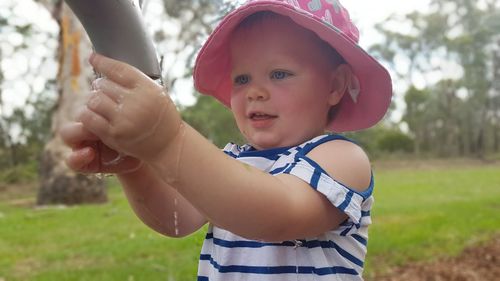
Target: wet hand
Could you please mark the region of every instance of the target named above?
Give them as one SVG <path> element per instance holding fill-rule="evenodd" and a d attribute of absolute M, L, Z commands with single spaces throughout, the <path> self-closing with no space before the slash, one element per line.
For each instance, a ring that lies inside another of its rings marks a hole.
<path fill-rule="evenodd" d="M 89 60 L 96 71 L 104 76 L 93 82 L 93 90 L 86 105 L 79 115 L 78 119 L 88 131 L 96 136 L 111 149 L 144 160 L 152 159 L 163 151 L 169 142 L 177 134 L 181 121 L 180 117 L 172 101 L 165 93 L 163 88 L 136 68 L 124 63 L 94 53 Z"/>
<path fill-rule="evenodd" d="M 93 134 L 84 128 L 83 124 L 78 122 L 73 122 L 67 124 L 62 127 L 59 133 L 64 143 L 72 149 L 71 153 L 65 159 L 66 163 L 70 169 L 80 173 L 111 173 L 122 174 L 131 172 L 136 170 L 143 164 L 139 159 L 123 155 L 105 145 Z"/>

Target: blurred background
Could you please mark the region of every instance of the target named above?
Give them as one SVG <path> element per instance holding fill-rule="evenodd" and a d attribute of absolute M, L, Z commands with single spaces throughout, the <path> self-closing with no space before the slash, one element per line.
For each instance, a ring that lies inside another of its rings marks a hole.
<path fill-rule="evenodd" d="M 390 71 L 394 81 L 393 103 L 383 122 L 371 129 L 347 134 L 363 146 L 372 160 L 377 181 L 376 202 L 365 276 L 368 280 L 456 280 L 497 280 L 500 266 L 500 106 L 500 0 L 469 0 L 383 1 L 343 0 L 361 34 L 360 45 L 382 62 Z M 75 175 L 65 167 L 63 160 L 66 150 L 55 133 L 63 122 L 72 119 L 95 75 L 87 62 L 92 48 L 84 29 L 62 0 L 3 0 L 0 4 L 0 281 L 15 280 L 195 280 L 198 254 L 204 235 L 203 231 L 182 239 L 164 238 L 142 225 L 130 210 L 115 179 Z M 185 120 L 220 147 L 230 141 L 243 143 L 230 112 L 213 99 L 197 94 L 192 87 L 191 71 L 197 51 L 221 17 L 239 3 L 225 0 L 143 0 L 141 4 L 145 22 L 157 48 L 165 83 Z M 483 252 L 469 253 L 470 246 Z"/>

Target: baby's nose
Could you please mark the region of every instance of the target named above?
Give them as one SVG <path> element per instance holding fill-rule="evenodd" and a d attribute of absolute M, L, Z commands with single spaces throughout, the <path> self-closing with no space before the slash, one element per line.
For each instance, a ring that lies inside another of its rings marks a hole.
<path fill-rule="evenodd" d="M 247 98 L 249 101 L 262 100 L 267 100 L 269 97 L 269 92 L 265 88 L 257 86 L 254 86 L 249 88 L 246 94 Z"/>

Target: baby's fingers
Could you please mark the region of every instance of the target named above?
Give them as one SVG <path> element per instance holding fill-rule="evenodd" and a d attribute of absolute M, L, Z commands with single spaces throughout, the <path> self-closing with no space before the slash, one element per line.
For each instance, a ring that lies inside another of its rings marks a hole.
<path fill-rule="evenodd" d="M 95 141 L 99 138 L 85 128 L 82 123 L 78 122 L 74 122 L 63 125 L 59 131 L 59 135 L 60 135 L 65 144 L 72 148 L 80 148 L 84 144 L 90 141 Z"/>
<path fill-rule="evenodd" d="M 74 149 L 71 153 L 66 159 L 66 165 L 71 169 L 77 172 L 87 173 L 88 172 L 95 172 L 92 170 L 96 170 L 97 167 L 91 167 L 94 161 L 95 164 L 96 154 L 93 148 L 89 147 L 82 147 L 84 148 Z"/>
<path fill-rule="evenodd" d="M 107 78 L 113 81 L 119 85 L 125 88 L 134 88 L 146 81 L 150 79 L 146 75 L 136 68 L 123 62 L 106 57 L 97 53 L 93 53 L 89 60 L 90 63 L 94 68 L 97 72 L 103 74 Z"/>
<path fill-rule="evenodd" d="M 102 117 L 107 120 L 112 122 L 113 118 L 115 118 L 117 113 L 120 109 L 121 106 L 113 101 L 110 97 L 105 94 L 100 90 L 92 92 L 87 103 L 87 108 L 94 113 Z"/>
<path fill-rule="evenodd" d="M 87 131 L 101 139 L 105 136 L 110 132 L 110 126 L 109 122 L 106 118 L 86 107 L 78 114 L 77 120 L 82 123 L 82 125 Z"/>
<path fill-rule="evenodd" d="M 116 173 L 118 174 L 131 172 L 137 170 L 142 165 L 142 161 L 133 157 L 123 155 L 113 150 L 99 142 L 95 142 L 89 146 L 73 149 L 72 153 L 66 158 L 66 164 L 68 167 L 76 172 L 87 174 L 98 173 Z"/>

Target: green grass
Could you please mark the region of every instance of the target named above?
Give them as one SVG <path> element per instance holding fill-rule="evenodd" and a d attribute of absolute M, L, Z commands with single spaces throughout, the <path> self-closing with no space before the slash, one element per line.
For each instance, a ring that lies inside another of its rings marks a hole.
<path fill-rule="evenodd" d="M 103 205 L 92 205 L 62 208 L 58 207 L 35 209 L 12 207 L 5 203 L 0 203 L 0 211 L 2 215 L 0 222 L 0 279 L 9 281 L 18 280 L 131 280 L 195 280 L 198 255 L 204 235 L 203 230 L 185 239 L 173 239 L 162 236 L 150 230 L 137 219 L 131 210 L 118 187 L 114 186 L 110 190 L 110 203 Z"/>
<path fill-rule="evenodd" d="M 423 260 L 429 261 L 446 256 L 456 256 L 466 247 L 489 239 L 494 235 L 500 234 L 500 168 L 497 164 L 489 166 L 457 166 L 450 168 L 438 167 L 434 169 L 384 169 L 376 172 L 375 206 L 372 213 L 373 224 L 370 230 L 369 252 L 367 262 L 367 275 L 370 276 L 375 271 L 384 272 L 388 266 L 400 265 L 408 262 Z"/>
<path fill-rule="evenodd" d="M 107 204 L 61 208 L 55 207 L 38 209 L 16 204 L 6 198 L 0 202 L 0 281 L 30 280 L 121 280 L 125 281 L 134 280 L 196 280 L 196 269 L 198 256 L 204 235 L 204 229 L 184 239 L 166 238 L 150 230 L 137 219 L 130 209 L 119 187 L 112 183 L 109 192 L 111 201 Z M 369 252 L 366 265 L 366 276 L 370 277 L 376 272 L 384 271 L 388 267 L 418 260 L 430 260 L 439 257 L 457 255 L 466 246 L 486 240 L 500 232 L 500 166 L 456 166 L 451 168 L 425 169 L 375 169 L 376 175 L 375 204 L 372 214 L 374 223 L 370 230 Z"/>

